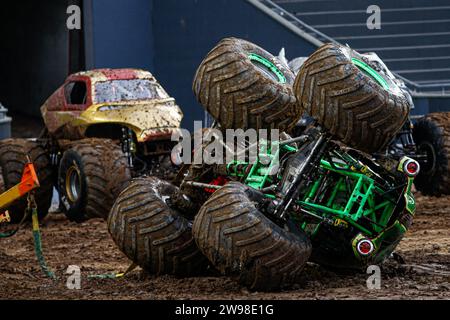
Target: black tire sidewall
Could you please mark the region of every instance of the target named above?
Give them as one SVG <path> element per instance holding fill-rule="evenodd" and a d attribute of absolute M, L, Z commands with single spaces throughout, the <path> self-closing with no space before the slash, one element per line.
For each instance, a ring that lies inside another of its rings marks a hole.
<path fill-rule="evenodd" d="M 414 126 L 413 133 L 413 138 L 420 153 L 421 146 L 425 143 L 432 147 L 436 158 L 433 164 L 434 168 L 431 172 L 427 172 L 424 167 L 415 179 L 415 184 L 418 190 L 427 195 L 433 195 L 438 196 L 441 194 L 440 190 L 440 186 L 443 182 L 442 179 L 442 175 L 448 171 L 448 156 L 443 146 L 443 138 L 437 125 L 429 119 L 422 119 Z"/>
<path fill-rule="evenodd" d="M 69 150 L 64 153 L 59 166 L 57 186 L 62 206 L 65 210 L 65 213 L 69 220 L 79 222 L 86 220 L 85 212 L 87 200 L 87 179 L 84 171 L 84 167 L 81 155 L 74 150 Z M 66 184 L 67 172 L 74 164 L 79 171 L 80 179 L 80 194 L 78 198 L 74 203 L 70 201 L 66 191 Z"/>

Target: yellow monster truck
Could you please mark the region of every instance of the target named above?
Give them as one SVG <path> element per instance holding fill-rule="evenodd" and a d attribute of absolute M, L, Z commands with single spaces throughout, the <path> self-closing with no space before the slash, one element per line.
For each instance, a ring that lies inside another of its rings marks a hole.
<path fill-rule="evenodd" d="M 0 169 L 7 188 L 16 184 L 20 179 L 21 171 L 28 154 L 34 163 L 42 186 L 36 194 L 41 216 L 46 214 L 51 203 L 53 185 L 58 189 L 61 207 L 69 219 L 78 222 L 94 217 L 106 218 L 117 194 L 131 177 L 146 174 L 157 175 L 169 179 L 174 171 L 170 156 L 172 147 L 171 136 L 180 126 L 183 115 L 174 98 L 170 97 L 150 72 L 134 69 L 99 69 L 74 74 L 69 76 L 61 87 L 56 90 L 40 108 L 46 127 L 43 133 L 35 140 L 10 139 L 0 142 Z M 8 208 L 13 222 L 21 221 L 26 203 L 19 200 Z"/>

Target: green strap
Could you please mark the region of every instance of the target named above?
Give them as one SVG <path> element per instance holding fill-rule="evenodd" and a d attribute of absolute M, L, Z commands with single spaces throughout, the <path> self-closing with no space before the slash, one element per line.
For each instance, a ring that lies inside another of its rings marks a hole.
<path fill-rule="evenodd" d="M 131 272 L 139 266 L 133 262 L 127 269 L 125 272 L 121 273 L 102 274 L 96 275 L 91 275 L 87 277 L 90 279 L 113 279 L 120 278 L 125 276 L 129 273 Z"/>
<path fill-rule="evenodd" d="M 4 233 L 0 233 L 0 238 L 8 238 L 14 236 L 21 228 L 29 216 L 29 210 L 25 210 L 24 216 L 23 217 L 19 224 L 15 229 Z"/>
<path fill-rule="evenodd" d="M 20 227 L 19 225 L 16 229 L 3 233 L 0 233 L 0 238 L 8 238 L 13 236 L 19 231 Z"/>
<path fill-rule="evenodd" d="M 35 253 L 39 264 L 41 269 L 47 277 L 52 279 L 56 279 L 55 274 L 50 269 L 47 265 L 43 252 L 42 247 L 42 242 L 39 224 L 37 208 L 36 206 L 33 206 L 31 210 L 32 222 L 32 228 L 34 244 Z M 126 275 L 134 270 L 139 265 L 132 263 L 125 272 L 121 273 L 106 274 L 96 275 L 91 275 L 87 278 L 108 279 L 114 279 L 126 276 Z M 20 223 L 17 228 L 13 230 L 6 233 L 0 233 L 0 238 L 4 238 L 11 237 L 17 233 L 30 215 L 30 210 L 31 209 L 27 208 L 21 222 Z"/>
<path fill-rule="evenodd" d="M 42 271 L 43 271 L 46 276 L 53 279 L 57 279 L 54 273 L 49 269 L 46 263 L 42 250 L 41 233 L 40 233 L 38 217 L 37 208 L 35 207 L 33 208 L 32 209 L 32 218 L 33 234 L 35 253 Z"/>

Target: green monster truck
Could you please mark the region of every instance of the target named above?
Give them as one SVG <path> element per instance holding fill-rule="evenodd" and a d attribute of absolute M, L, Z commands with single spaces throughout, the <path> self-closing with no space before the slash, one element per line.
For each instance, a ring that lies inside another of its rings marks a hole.
<path fill-rule="evenodd" d="M 221 41 L 207 56 L 199 67 L 194 79 L 193 90 L 199 101 L 217 122 L 216 129 L 280 129 L 282 139 L 275 141 L 260 140 L 256 162 L 247 158 L 214 165 L 198 164 L 186 165 L 180 170 L 178 182 L 174 185 L 154 177 L 137 178 L 118 196 L 108 219 L 109 232 L 121 251 L 133 261 L 152 274 L 169 274 L 183 276 L 198 274 L 210 266 L 234 278 L 241 284 L 253 290 L 276 290 L 296 283 L 307 261 L 330 267 L 360 270 L 371 264 L 381 263 L 391 254 L 411 224 L 415 209 L 414 197 L 411 192 L 414 178 L 419 172 L 419 163 L 407 157 L 378 164 L 369 155 L 385 148 L 407 120 L 410 104 L 403 91 L 385 73 L 376 71 L 365 63 L 361 55 L 347 47 L 331 44 L 324 45 L 306 60 L 297 76 L 278 59 L 256 45 L 240 39 L 230 38 Z M 306 111 L 315 120 L 299 135 L 294 135 L 296 124 Z"/>

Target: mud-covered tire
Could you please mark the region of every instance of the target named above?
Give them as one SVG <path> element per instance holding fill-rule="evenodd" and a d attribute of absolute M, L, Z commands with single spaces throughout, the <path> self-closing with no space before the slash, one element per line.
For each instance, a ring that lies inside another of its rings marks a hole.
<path fill-rule="evenodd" d="M 238 277 L 238 282 L 252 290 L 266 291 L 279 289 L 296 283 L 311 253 L 311 245 L 307 236 L 302 234 L 296 235 L 281 228 L 266 217 L 256 208 L 251 195 L 250 188 L 237 182 L 231 182 L 217 191 L 206 201 L 195 218 L 193 226 L 193 234 L 199 248 L 210 261 L 222 274 Z"/>
<path fill-rule="evenodd" d="M 5 190 L 6 192 L 4 179 L 3 177 L 3 173 L 1 167 L 0 168 L 0 193 L 3 193 Z"/>
<path fill-rule="evenodd" d="M 193 91 L 198 101 L 224 129 L 266 129 L 277 128 L 281 130 L 288 130 L 292 128 L 302 115 L 292 90 L 294 74 L 275 57 L 263 49 L 254 44 L 244 40 L 233 38 L 225 38 L 215 48 L 210 51 L 197 70 L 193 84 Z M 259 61 L 263 61 L 274 68 L 269 68 Z"/>
<path fill-rule="evenodd" d="M 123 190 L 128 186 L 131 181 L 132 174 L 129 166 L 127 157 L 122 150 L 121 146 L 110 142 L 112 141 L 104 140 L 103 147 L 110 156 L 107 162 L 107 166 L 109 174 L 108 183 L 108 189 L 114 202 L 115 200 L 121 192 Z"/>
<path fill-rule="evenodd" d="M 296 78 L 294 85 L 294 91 L 303 111 L 316 119 L 318 123 L 341 141 L 350 146 L 368 153 L 377 152 L 387 145 L 401 128 L 407 119 L 411 105 L 408 99 L 395 83 L 382 73 L 376 74 L 384 79 L 378 81 L 373 77 L 366 74 L 356 63 L 364 63 L 365 58 L 352 49 L 336 44 L 326 44 L 321 47 L 306 60 Z M 388 87 L 382 87 L 383 80 Z"/>
<path fill-rule="evenodd" d="M 119 249 L 131 260 L 148 272 L 157 275 L 168 274 L 180 276 L 187 276 L 199 274 L 207 268 L 207 260 L 198 249 L 192 236 L 191 223 L 178 212 L 167 204 L 165 200 L 177 191 L 176 187 L 155 177 L 135 178 L 128 187 L 122 191 L 111 210 L 108 221 L 108 230 Z"/>
<path fill-rule="evenodd" d="M 427 156 L 427 163 L 421 162 L 421 169 L 419 174 L 415 179 L 415 187 L 425 195 L 436 196 L 446 195 L 450 194 L 450 112 L 443 112 L 441 113 L 432 113 L 417 121 L 413 130 L 413 137 L 417 147 L 419 154 L 423 154 Z"/>
<path fill-rule="evenodd" d="M 42 218 L 46 216 L 51 204 L 54 181 L 54 175 L 49 156 L 46 150 L 42 145 L 35 141 L 20 139 L 8 139 L 0 142 L 0 164 L 2 176 L 4 183 L 4 189 L 6 190 L 20 183 L 25 165 L 28 161 L 26 156 L 28 155 L 34 166 L 41 186 L 35 190 L 35 197 L 37 204 L 39 217 Z M 12 223 L 19 223 L 23 217 L 27 203 L 26 197 L 22 197 L 16 201 L 7 208 L 10 214 Z"/>
<path fill-rule="evenodd" d="M 66 215 L 71 221 L 82 222 L 91 218 L 100 218 L 107 219 L 110 210 L 116 197 L 124 186 L 130 179 L 130 173 L 125 156 L 118 145 L 109 140 L 103 139 L 86 139 L 72 144 L 70 148 L 64 152 L 63 156 L 60 162 L 58 176 L 58 189 L 62 206 Z"/>

